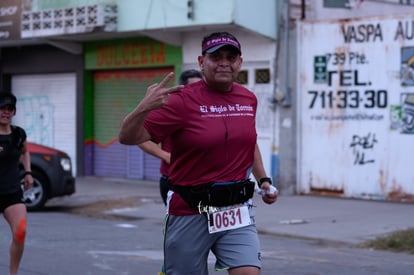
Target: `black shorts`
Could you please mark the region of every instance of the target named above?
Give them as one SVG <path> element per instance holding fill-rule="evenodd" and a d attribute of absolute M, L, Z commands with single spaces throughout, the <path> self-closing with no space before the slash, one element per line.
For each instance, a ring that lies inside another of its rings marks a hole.
<path fill-rule="evenodd" d="M 3 213 L 6 208 L 12 205 L 16 204 L 23 203 L 22 198 L 23 198 L 23 194 L 22 190 L 20 190 L 14 193 L 4 195 L 0 195 L 0 213 Z"/>
<path fill-rule="evenodd" d="M 166 206 L 167 204 L 167 197 L 169 189 L 168 177 L 164 175 L 162 175 L 159 182 L 159 187 L 161 196 L 163 201 Z"/>

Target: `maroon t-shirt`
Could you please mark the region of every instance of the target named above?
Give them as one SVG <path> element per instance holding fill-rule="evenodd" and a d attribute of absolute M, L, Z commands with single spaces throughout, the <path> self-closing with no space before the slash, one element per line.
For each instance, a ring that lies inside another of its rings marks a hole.
<path fill-rule="evenodd" d="M 171 95 L 169 101 L 163 108 L 153 111 L 149 114 L 145 123 L 145 127 L 155 142 L 163 142 L 168 135 L 171 139 L 171 161 L 169 173 L 170 182 L 174 185 L 194 186 L 212 182 L 226 182 L 244 179 L 249 176 L 253 163 L 255 146 L 257 137 L 255 126 L 255 117 L 257 105 L 257 98 L 252 92 L 240 85 L 235 83 L 231 91 L 224 93 L 210 89 L 203 80 L 189 85 L 179 92 Z M 169 213 L 173 215 L 185 215 L 197 213 L 181 199 L 178 194 L 174 193 L 169 205 Z"/>
<path fill-rule="evenodd" d="M 167 152 L 171 152 L 171 139 L 172 138 L 168 137 L 166 139 L 162 141 L 161 145 L 161 149 Z M 160 169 L 160 173 L 165 176 L 169 176 L 169 167 L 170 165 L 166 162 L 162 160 L 161 162 Z"/>

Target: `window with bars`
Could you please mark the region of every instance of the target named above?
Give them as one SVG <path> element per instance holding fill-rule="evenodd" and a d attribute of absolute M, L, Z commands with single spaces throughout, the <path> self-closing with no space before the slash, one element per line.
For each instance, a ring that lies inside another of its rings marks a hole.
<path fill-rule="evenodd" d="M 270 70 L 268 69 L 256 69 L 255 72 L 255 83 L 258 84 L 266 84 L 270 83 Z"/>
<path fill-rule="evenodd" d="M 270 75 L 270 69 L 266 68 L 263 68 L 259 69 L 255 69 L 254 72 L 254 77 L 255 84 L 268 84 L 271 82 Z M 248 84 L 249 80 L 249 71 L 247 70 L 241 70 L 236 80 L 237 83 L 244 85 Z"/>
<path fill-rule="evenodd" d="M 66 34 L 90 32 L 96 30 L 115 31 L 117 23 L 117 8 L 116 4 L 96 4 L 96 5 L 72 7 L 60 9 L 35 11 L 26 11 L 22 13 L 21 35 L 24 38 Z"/>

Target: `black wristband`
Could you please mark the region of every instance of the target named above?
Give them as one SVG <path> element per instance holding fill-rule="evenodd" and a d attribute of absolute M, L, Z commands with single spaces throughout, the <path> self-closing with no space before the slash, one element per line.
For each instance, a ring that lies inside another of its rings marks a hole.
<path fill-rule="evenodd" d="M 272 185 L 272 181 L 271 178 L 267 177 L 263 177 L 265 178 L 261 178 L 258 183 L 259 188 L 261 188 L 262 183 L 267 182 L 271 183 L 269 184 Z"/>
<path fill-rule="evenodd" d="M 28 175 L 32 175 L 32 172 L 30 171 L 25 171 L 24 176 Z"/>

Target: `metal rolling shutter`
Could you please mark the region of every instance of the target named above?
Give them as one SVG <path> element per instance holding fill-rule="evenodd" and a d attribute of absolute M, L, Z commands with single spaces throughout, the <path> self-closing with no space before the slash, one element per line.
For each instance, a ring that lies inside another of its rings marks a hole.
<path fill-rule="evenodd" d="M 26 130 L 28 137 L 28 141 L 34 142 L 59 149 L 68 153 L 72 160 L 73 164 L 73 172 L 76 176 L 76 166 L 74 162 L 76 161 L 76 75 L 73 73 L 65 74 L 18 75 L 12 77 L 12 91 L 18 99 L 17 106 L 17 113 L 13 120 L 14 124 L 22 126 Z"/>
<path fill-rule="evenodd" d="M 98 71 L 94 73 L 94 145 L 93 162 L 94 175 L 106 177 L 127 178 L 158 180 L 160 174 L 159 170 L 160 160 L 157 159 L 144 153 L 136 146 L 129 146 L 121 145 L 118 140 L 118 135 L 120 123 L 127 113 L 133 110 L 146 93 L 147 87 L 155 82 L 159 82 L 165 77 L 167 73 L 173 71 L 173 67 L 157 68 L 134 70 L 126 70 Z"/>

